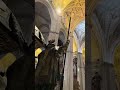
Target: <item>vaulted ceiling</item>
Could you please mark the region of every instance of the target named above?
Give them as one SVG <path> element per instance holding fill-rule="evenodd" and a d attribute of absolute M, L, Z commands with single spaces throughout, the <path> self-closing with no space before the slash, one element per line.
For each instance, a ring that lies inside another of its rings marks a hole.
<path fill-rule="evenodd" d="M 81 24 L 85 19 L 85 0 L 52 0 L 52 3 L 54 7 L 56 10 L 56 11 L 59 10 L 61 11 L 57 12 L 61 15 L 59 16 L 62 16 L 62 21 L 64 24 L 66 28 L 68 28 L 69 20 L 71 16 L 71 23 L 70 30 L 74 31 L 74 29 L 75 31 L 77 27 L 77 31 L 76 35 L 77 35 L 79 39 L 79 45 L 81 41 L 80 40 L 82 40 L 81 35 L 80 31 L 81 33 L 81 28 L 79 28 L 79 24 Z M 73 40 L 73 47 L 74 51 L 73 49 L 74 53 L 77 49 L 78 48 L 79 48 L 81 47 L 77 47 L 75 40 Z M 84 30 L 83 33 L 81 34 L 84 34 Z M 84 26 L 83 28 L 85 28 Z"/>
<path fill-rule="evenodd" d="M 71 30 L 74 30 L 79 23 L 85 19 L 85 0 L 53 0 L 53 4 L 56 9 L 59 9 L 57 8 L 61 9 L 62 14 L 63 18 L 63 22 L 65 23 L 66 27 L 68 27 L 69 19 L 69 17 L 73 18 L 71 20 Z"/>
<path fill-rule="evenodd" d="M 72 1 L 74 0 L 52 0 L 52 2 L 54 6 L 56 9 L 60 8 L 62 10 Z"/>
<path fill-rule="evenodd" d="M 96 15 L 99 21 L 101 29 L 101 35 L 104 35 L 104 42 L 107 42 L 106 45 L 108 49 L 111 48 L 112 48 L 112 46 L 118 41 L 116 40 L 120 40 L 120 11 L 119 13 L 120 9 L 120 7 L 119 3 L 120 5 L 120 0 L 101 0 L 97 5 L 94 11 L 94 12 Z"/>

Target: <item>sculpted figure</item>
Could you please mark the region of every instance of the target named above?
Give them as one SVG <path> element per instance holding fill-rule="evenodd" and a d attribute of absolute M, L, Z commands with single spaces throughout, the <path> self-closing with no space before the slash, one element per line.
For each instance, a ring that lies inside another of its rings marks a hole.
<path fill-rule="evenodd" d="M 99 72 L 96 72 L 94 77 L 92 79 L 92 90 L 101 90 L 101 82 L 102 78 L 101 77 L 98 73 Z"/>
<path fill-rule="evenodd" d="M 59 68 L 59 64 L 60 54 L 64 52 L 64 50 L 65 52 L 67 48 L 69 43 L 69 40 L 67 41 L 65 45 L 58 47 L 60 48 L 55 48 L 54 42 L 56 41 L 54 40 L 50 40 L 49 43 L 38 57 L 38 64 L 36 68 L 35 77 L 36 86 L 36 90 L 54 90 L 55 87 L 57 83 L 58 80 L 59 82 L 59 77 L 60 73 Z"/>

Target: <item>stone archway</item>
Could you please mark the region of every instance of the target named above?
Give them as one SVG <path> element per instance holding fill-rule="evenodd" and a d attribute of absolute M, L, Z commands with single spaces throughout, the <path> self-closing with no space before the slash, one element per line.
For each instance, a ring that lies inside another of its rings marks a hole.
<path fill-rule="evenodd" d="M 49 12 L 51 20 L 52 20 L 51 23 L 53 26 L 54 24 L 54 19 L 57 17 L 55 12 L 53 8 L 49 2 L 48 0 L 35 0 L 35 3 L 39 3 L 37 2 L 44 4 L 47 8 Z M 52 25 L 51 28 L 52 30 Z M 36 10 L 37 10 L 37 9 L 36 8 Z"/>
<path fill-rule="evenodd" d="M 42 3 L 40 2 L 35 2 L 35 24 L 39 29 L 43 35 L 44 38 L 46 42 L 47 42 L 50 31 L 51 23 L 51 19 L 50 14 L 47 7 Z"/>
<path fill-rule="evenodd" d="M 82 50 L 83 52 L 83 48 L 85 48 L 85 31 L 84 33 L 85 26 L 84 28 L 85 23 L 84 20 L 78 24 L 75 31 L 74 32 L 74 38 L 77 45 L 77 60 L 78 58 L 77 63 L 77 81 L 78 81 L 80 86 L 80 90 L 85 90 L 85 72 L 84 61 L 84 57 L 83 59 L 84 56 Z"/>
<path fill-rule="evenodd" d="M 59 34 L 60 25 L 59 21 L 60 17 L 56 14 L 55 10 L 52 5 L 51 5 L 49 1 L 45 0 L 35 0 L 35 9 L 36 19 L 35 23 L 37 21 L 39 26 L 36 26 L 40 29 L 41 26 L 41 29 L 44 29 L 40 31 L 44 31 L 43 32 L 41 32 L 45 34 L 43 35 L 45 38 L 46 44 L 49 40 L 54 39 L 55 39 L 55 44 L 57 44 L 57 42 Z M 41 8 L 39 4 L 43 5 L 42 6 Z M 42 14 L 42 17 L 39 16 Z M 42 21 L 41 25 L 40 22 L 40 21 Z M 40 9 L 43 8 L 45 9 Z"/>
<path fill-rule="evenodd" d="M 119 35 L 120 31 L 119 33 L 120 27 L 120 22 L 117 27 L 116 28 L 116 29 L 113 34 L 112 39 L 113 43 L 114 42 L 111 47 L 111 61 L 113 64 L 114 71 L 115 75 L 116 84 L 117 90 L 119 90 L 120 88 L 120 72 L 119 68 L 120 64 L 120 33 Z"/>

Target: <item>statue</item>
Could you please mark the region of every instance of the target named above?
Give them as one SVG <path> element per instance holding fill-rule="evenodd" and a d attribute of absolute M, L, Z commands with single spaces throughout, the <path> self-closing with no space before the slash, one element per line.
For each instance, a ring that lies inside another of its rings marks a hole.
<path fill-rule="evenodd" d="M 73 60 L 73 66 L 74 78 L 77 78 L 77 60 L 76 56 Z"/>
<path fill-rule="evenodd" d="M 102 78 L 101 77 L 98 73 L 99 72 L 96 72 L 94 77 L 92 79 L 92 90 L 101 90 L 101 82 Z"/>
<path fill-rule="evenodd" d="M 38 57 L 39 61 L 38 59 L 38 64 L 36 68 L 35 74 L 35 78 L 36 90 L 54 90 L 55 87 L 59 80 L 60 73 L 59 68 L 59 64 L 60 54 L 66 51 L 69 44 L 69 40 L 67 41 L 65 45 L 61 46 L 58 48 L 57 49 L 53 43 L 56 41 L 54 40 L 50 40 L 48 45 L 46 45 L 45 50 L 42 51 Z"/>
<path fill-rule="evenodd" d="M 73 85 L 73 90 L 80 90 L 80 87 L 79 83 L 76 78 L 74 78 Z"/>

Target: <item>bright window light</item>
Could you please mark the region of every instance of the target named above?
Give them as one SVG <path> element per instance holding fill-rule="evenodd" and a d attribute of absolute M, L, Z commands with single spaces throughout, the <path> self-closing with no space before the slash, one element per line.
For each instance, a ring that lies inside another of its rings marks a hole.
<path fill-rule="evenodd" d="M 61 15 L 62 12 L 60 8 L 57 8 L 56 10 L 58 15 Z"/>

